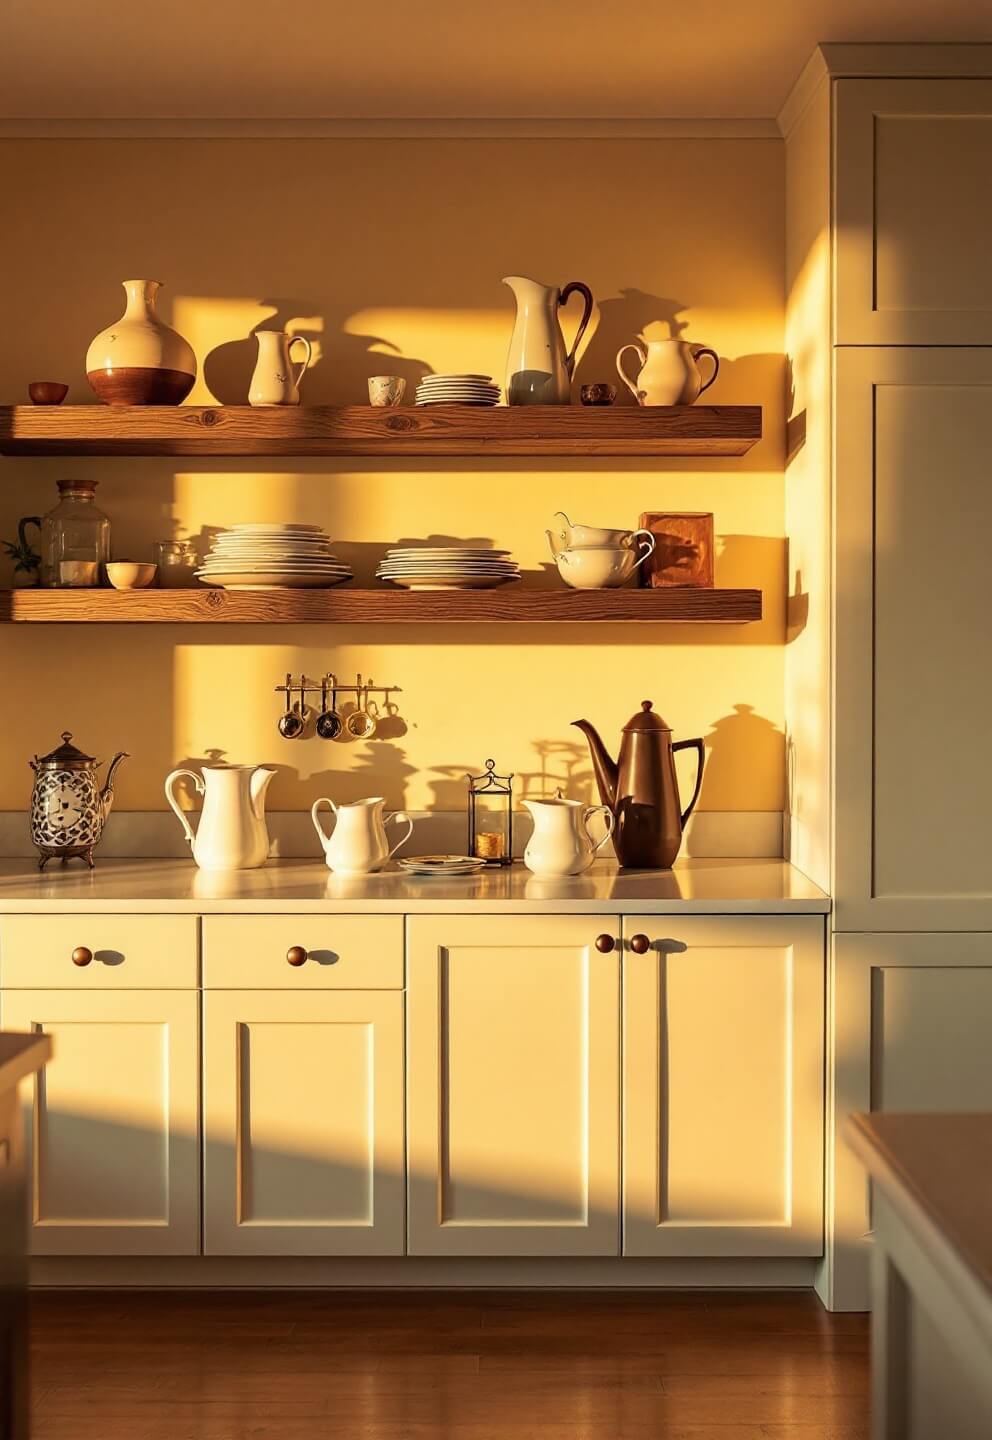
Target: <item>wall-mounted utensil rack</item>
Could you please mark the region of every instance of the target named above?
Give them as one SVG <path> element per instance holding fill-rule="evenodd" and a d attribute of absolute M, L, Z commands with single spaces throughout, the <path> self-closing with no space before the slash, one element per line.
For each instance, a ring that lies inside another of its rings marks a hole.
<path fill-rule="evenodd" d="M 0 407 L 0 455 L 300 456 L 472 457 L 555 456 L 580 459 L 601 456 L 741 456 L 762 438 L 761 406 L 596 407 L 562 406 L 473 408 L 468 406 L 340 407 L 159 406 L 113 407 L 94 405 L 50 407 L 20 406 Z"/>
<path fill-rule="evenodd" d="M 762 593 L 758 589 L 628 588 L 606 590 L 532 589 L 518 584 L 489 590 L 409 591 L 355 589 L 246 591 L 214 589 L 116 591 L 111 589 L 25 589 L 0 591 L 0 623 L 173 623 L 282 624 L 324 623 L 392 625 L 522 623 L 538 624 L 587 623 L 749 623 L 762 619 Z"/>
<path fill-rule="evenodd" d="M 386 686 L 378 685 L 370 678 L 364 681 L 360 673 L 356 676 L 356 684 L 341 683 L 333 672 L 328 671 L 319 681 L 302 674 L 298 680 L 289 674 L 284 684 L 274 686 L 274 691 L 284 695 L 304 697 L 311 694 L 325 696 L 333 691 L 336 695 L 351 694 L 369 696 L 382 696 L 384 704 L 389 704 L 391 695 L 402 693 L 402 687 L 392 685 Z"/>

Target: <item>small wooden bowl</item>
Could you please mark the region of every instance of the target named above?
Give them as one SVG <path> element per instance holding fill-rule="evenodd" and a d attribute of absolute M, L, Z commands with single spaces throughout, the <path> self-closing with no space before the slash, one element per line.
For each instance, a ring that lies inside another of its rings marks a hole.
<path fill-rule="evenodd" d="M 605 382 L 583 384 L 580 391 L 581 403 L 585 406 L 609 406 L 613 404 L 617 395 L 616 387 Z"/>
<path fill-rule="evenodd" d="M 149 562 L 116 561 L 105 564 L 107 578 L 113 587 L 120 590 L 144 588 L 152 584 L 157 575 L 157 565 Z"/>
<path fill-rule="evenodd" d="M 68 392 L 68 385 L 60 382 L 40 381 L 29 383 L 28 388 L 29 397 L 33 404 L 44 406 L 55 406 L 61 404 Z"/>

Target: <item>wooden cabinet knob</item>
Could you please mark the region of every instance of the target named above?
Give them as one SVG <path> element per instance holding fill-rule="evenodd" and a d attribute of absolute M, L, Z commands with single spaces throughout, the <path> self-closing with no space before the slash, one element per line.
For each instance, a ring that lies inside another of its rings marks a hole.
<path fill-rule="evenodd" d="M 73 965 L 80 967 L 84 967 L 90 964 L 93 959 L 93 952 L 88 948 L 84 946 L 79 946 L 73 950 L 71 957 Z"/>
<path fill-rule="evenodd" d="M 302 966 L 307 961 L 308 953 L 304 947 L 298 946 L 291 946 L 287 952 L 286 957 L 287 962 L 290 966 L 297 967 Z"/>
<path fill-rule="evenodd" d="M 637 954 L 642 955 L 648 952 L 650 948 L 650 940 L 644 933 L 638 933 L 631 936 L 630 945 L 632 951 Z"/>
<path fill-rule="evenodd" d="M 595 947 L 600 953 L 607 954 L 611 953 L 614 949 L 616 943 L 615 938 L 611 935 L 604 933 L 597 936 L 595 942 Z"/>

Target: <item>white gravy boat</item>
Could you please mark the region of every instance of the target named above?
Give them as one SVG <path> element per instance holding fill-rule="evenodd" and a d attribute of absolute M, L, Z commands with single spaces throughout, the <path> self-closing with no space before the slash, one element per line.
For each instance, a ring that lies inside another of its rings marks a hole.
<path fill-rule="evenodd" d="M 414 828 L 413 821 L 402 811 L 383 816 L 384 798 L 374 797 L 347 804 L 336 805 L 330 798 L 322 797 L 312 805 L 311 817 L 324 851 L 327 866 L 338 875 L 360 875 L 378 871 L 410 836 Z M 390 849 L 384 826 L 392 821 L 406 822 L 408 829 Z M 322 806 L 328 806 L 335 814 L 335 824 L 330 836 L 325 832 L 317 815 Z"/>

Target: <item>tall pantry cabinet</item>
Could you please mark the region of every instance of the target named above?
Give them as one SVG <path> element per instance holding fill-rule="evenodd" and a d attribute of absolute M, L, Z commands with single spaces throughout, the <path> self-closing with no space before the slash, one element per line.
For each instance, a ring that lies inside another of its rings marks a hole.
<path fill-rule="evenodd" d="M 780 120 L 787 142 L 787 347 L 791 388 L 787 482 L 790 586 L 787 656 L 787 749 L 790 763 L 789 844 L 792 860 L 834 895 L 828 997 L 826 1250 L 817 1288 L 831 1308 L 866 1308 L 871 1224 L 866 1180 L 843 1137 L 852 1110 L 992 1110 L 992 611 L 988 589 L 992 501 L 992 271 L 988 256 L 992 200 L 992 46 L 826 46 L 810 64 Z"/>

